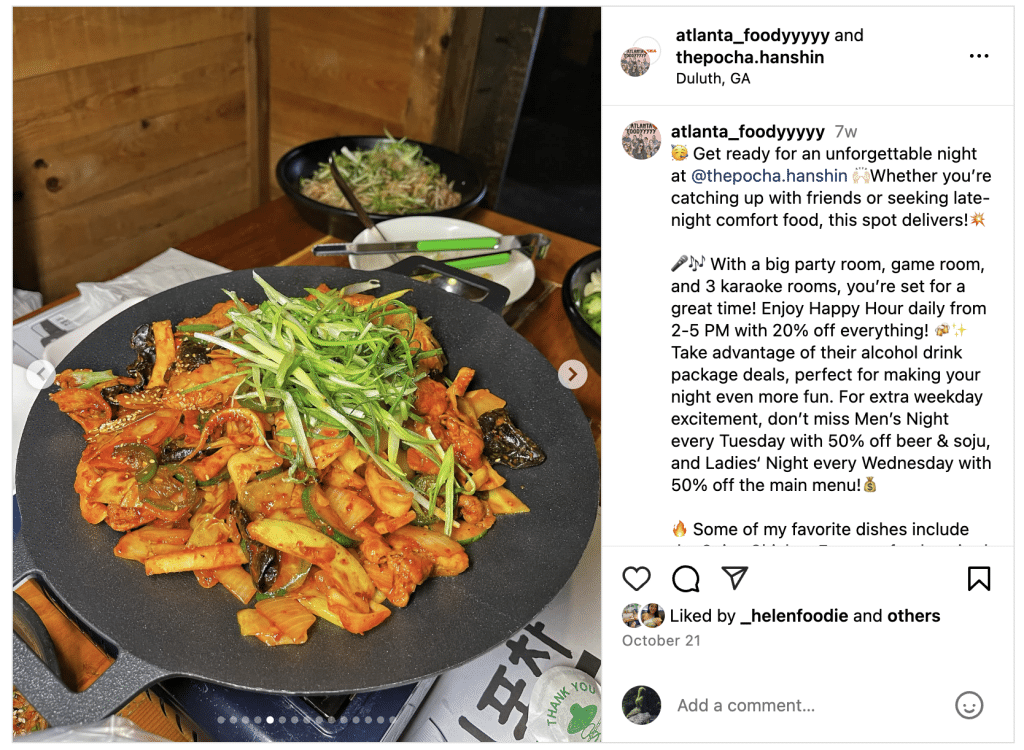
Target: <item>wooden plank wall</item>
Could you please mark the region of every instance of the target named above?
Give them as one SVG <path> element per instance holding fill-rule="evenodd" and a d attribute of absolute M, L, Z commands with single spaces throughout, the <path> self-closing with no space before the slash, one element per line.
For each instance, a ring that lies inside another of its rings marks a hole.
<path fill-rule="evenodd" d="M 250 205 L 250 180 L 246 138 L 245 9 L 233 8 L 14 8 L 13 97 L 15 283 L 42 291 L 47 300 L 73 291 L 76 281 L 107 279 L 194 235 L 246 210 Z"/>
<path fill-rule="evenodd" d="M 381 135 L 385 129 L 393 135 L 432 142 L 449 61 L 447 51 L 456 12 L 453 8 L 276 8 L 269 10 L 270 58 L 270 170 L 288 150 L 311 140 L 340 135 Z M 271 196 L 282 194 L 275 179 L 271 181 Z"/>
<path fill-rule="evenodd" d="M 277 159 L 293 146 L 332 135 L 390 133 L 452 146 L 459 142 L 469 79 L 464 65 L 472 65 L 480 23 L 480 10 L 444 8 L 210 8 L 202 7 L 94 8 L 14 7 L 13 94 L 15 285 L 42 291 L 47 301 L 74 291 L 75 282 L 109 279 L 180 242 L 281 194 L 273 174 Z"/>

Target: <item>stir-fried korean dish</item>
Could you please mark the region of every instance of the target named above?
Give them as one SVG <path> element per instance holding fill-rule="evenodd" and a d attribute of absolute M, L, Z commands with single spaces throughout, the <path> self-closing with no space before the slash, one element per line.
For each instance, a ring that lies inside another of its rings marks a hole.
<path fill-rule="evenodd" d="M 423 155 L 420 145 L 388 137 L 377 142 L 370 150 L 351 150 L 346 147 L 331 155 L 331 159 L 364 208 L 372 213 L 390 215 L 431 212 L 459 206 L 462 196 L 442 172 L 440 166 Z M 302 194 L 321 203 L 348 210 L 354 210 L 335 182 L 328 162 L 320 164 L 312 176 L 301 180 L 300 187 Z"/>
<path fill-rule="evenodd" d="M 84 519 L 123 532 L 113 554 L 145 564 L 146 575 L 192 573 L 204 589 L 221 584 L 247 607 L 238 612 L 240 632 L 271 645 L 303 643 L 317 617 L 357 634 L 379 625 L 428 578 L 459 575 L 470 565 L 465 545 L 484 537 L 499 515 L 529 511 L 492 466 L 529 467 L 544 461 L 542 450 L 513 423 L 504 400 L 484 389 L 470 389 L 475 371 L 463 366 L 452 379 L 445 379 L 446 358 L 426 320 L 396 292 L 378 298 L 364 293 L 375 281 L 335 291 L 322 285 L 302 297 L 287 297 L 256 276 L 268 299 L 256 306 L 227 291 L 228 298 L 199 317 L 141 325 L 130 337 L 136 359 L 121 377 L 112 371 L 64 370 L 50 398 L 84 429 L 86 443 L 74 481 Z"/>

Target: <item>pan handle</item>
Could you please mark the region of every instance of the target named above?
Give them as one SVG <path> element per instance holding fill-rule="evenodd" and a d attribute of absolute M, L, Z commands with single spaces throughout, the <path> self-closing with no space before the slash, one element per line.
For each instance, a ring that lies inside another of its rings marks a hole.
<path fill-rule="evenodd" d="M 139 658 L 124 652 L 118 654 L 114 662 L 91 686 L 81 693 L 72 692 L 61 680 L 19 636 L 13 633 L 13 683 L 51 726 L 66 726 L 96 722 L 114 713 L 151 685 L 167 677 L 167 673 Z M 15 587 L 38 572 L 19 534 L 13 545 L 13 577 Z"/>
<path fill-rule="evenodd" d="M 474 301 L 495 313 L 500 315 L 509 296 L 510 290 L 502 285 L 462 269 L 458 269 L 438 260 L 420 256 L 410 256 L 385 269 L 409 277 L 426 272 L 438 273 L 443 276 L 453 278 L 468 286 L 484 293 L 484 298 Z"/>
<path fill-rule="evenodd" d="M 18 534 L 14 539 L 12 551 L 13 553 L 13 584 L 15 588 L 19 585 L 33 573 L 37 571 L 36 567 L 23 541 L 23 534 Z"/>
<path fill-rule="evenodd" d="M 18 636 L 13 637 L 13 683 L 51 726 L 66 726 L 95 723 L 113 714 L 151 685 L 167 677 L 167 673 L 135 656 L 125 653 L 119 654 L 115 661 L 91 686 L 81 693 L 72 692 L 39 658 Z"/>
<path fill-rule="evenodd" d="M 61 674 L 61 668 L 54 644 L 42 620 L 36 612 L 20 594 L 13 592 L 13 617 L 14 633 L 24 641 L 40 658 L 54 674 Z"/>

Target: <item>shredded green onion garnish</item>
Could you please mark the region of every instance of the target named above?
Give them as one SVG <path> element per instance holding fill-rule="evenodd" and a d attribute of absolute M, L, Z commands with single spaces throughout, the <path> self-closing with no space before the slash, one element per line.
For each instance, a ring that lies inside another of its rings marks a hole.
<path fill-rule="evenodd" d="M 315 461 L 308 441 L 322 437 L 322 428 L 335 428 L 339 439 L 350 433 L 360 447 L 382 471 L 400 483 L 433 516 L 440 492 L 444 491 L 445 534 L 451 535 L 456 495 L 473 486 L 470 471 L 456 463 L 452 447 L 442 452 L 439 441 L 431 434 L 426 438 L 402 425 L 412 417 L 418 381 L 425 375 L 416 371 L 416 361 L 438 353 L 421 351 L 411 335 L 416 314 L 401 299 L 404 291 L 388 294 L 367 305 L 351 306 L 340 299 L 352 288 L 326 293 L 309 288 L 311 299 L 287 297 L 254 273 L 268 299 L 251 312 L 244 309 L 233 292 L 224 291 L 237 305 L 226 313 L 234 325 L 214 333 L 196 332 L 195 337 L 229 350 L 243 360 L 240 370 L 246 376 L 236 393 L 255 394 L 263 404 L 267 398 L 281 399 L 289 427 L 277 434 L 294 439 L 298 450 L 293 462 L 309 475 L 316 476 Z M 397 460 L 400 447 L 417 447 L 426 457 L 439 465 L 438 477 L 426 497 L 409 483 Z M 403 320 L 397 327 L 385 323 L 385 318 Z"/>
<path fill-rule="evenodd" d="M 181 391 L 183 393 L 188 393 L 201 390 L 213 384 L 237 377 L 237 373 L 230 373 L 205 382 L 192 386 Z"/>

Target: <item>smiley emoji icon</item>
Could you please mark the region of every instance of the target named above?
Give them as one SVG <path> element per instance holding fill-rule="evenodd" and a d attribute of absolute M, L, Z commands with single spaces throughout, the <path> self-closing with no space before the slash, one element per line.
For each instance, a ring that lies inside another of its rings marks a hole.
<path fill-rule="evenodd" d="M 975 692 L 971 691 L 965 691 L 958 696 L 956 700 L 956 711 L 963 719 L 972 719 L 976 718 L 981 714 L 984 705 L 981 696 Z"/>

